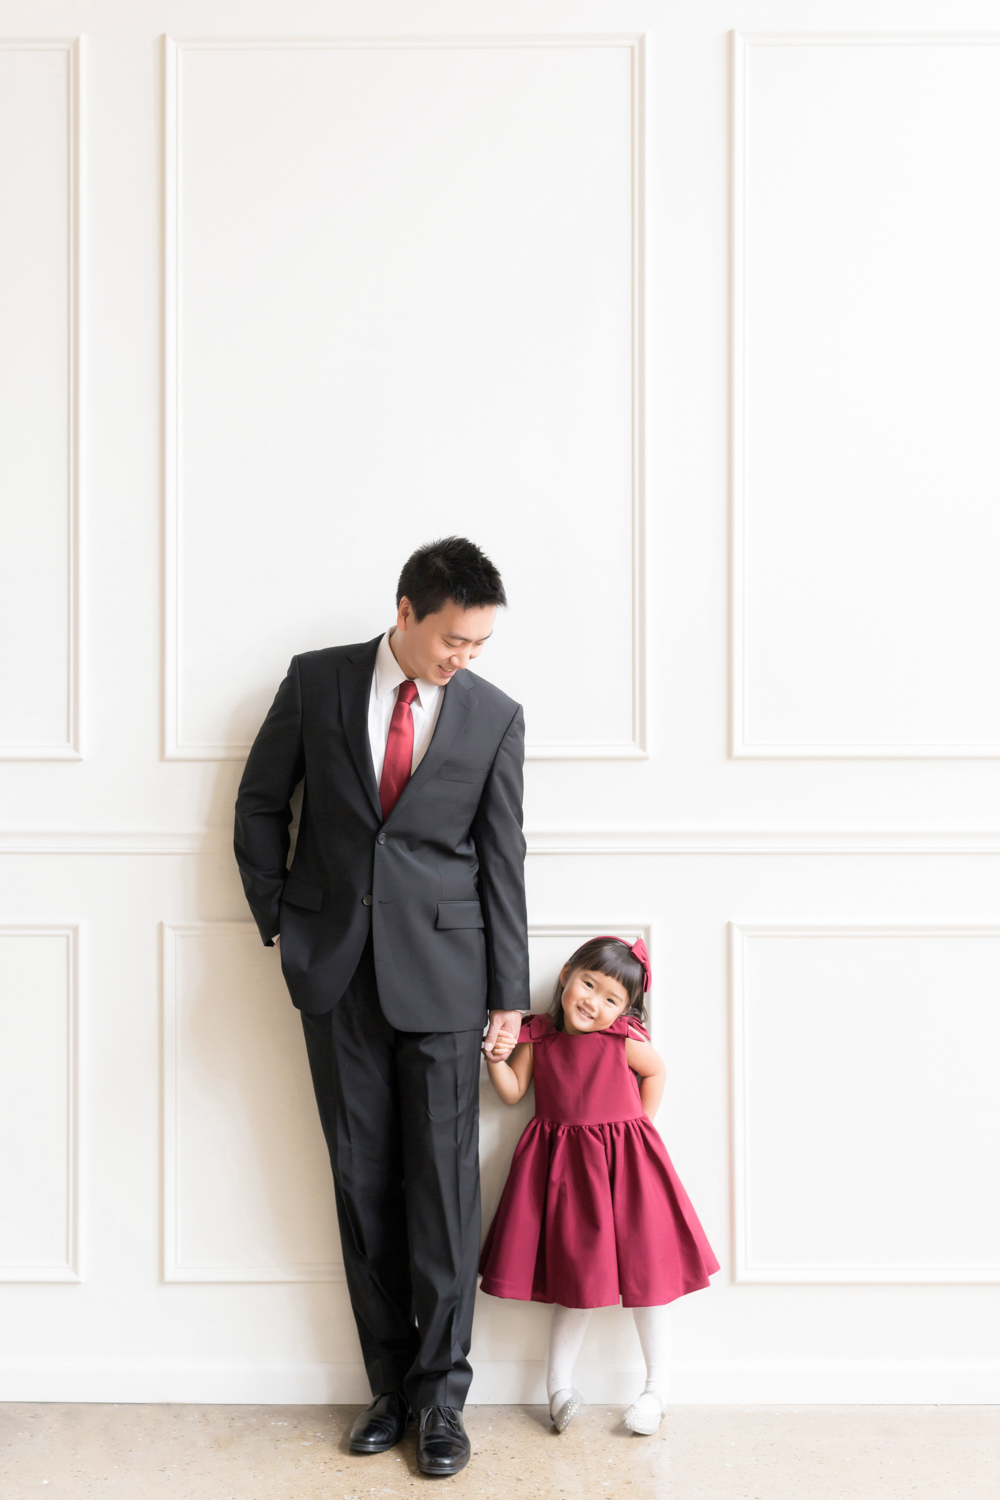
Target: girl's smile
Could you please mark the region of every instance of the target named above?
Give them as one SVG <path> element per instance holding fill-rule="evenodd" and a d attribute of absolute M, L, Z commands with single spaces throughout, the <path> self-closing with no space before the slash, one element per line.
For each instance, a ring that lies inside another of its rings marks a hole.
<path fill-rule="evenodd" d="M 606 1030 L 624 1011 L 628 1003 L 628 995 L 623 985 L 609 976 L 596 971 L 578 970 L 567 979 L 561 976 L 564 987 L 562 998 L 564 1026 L 567 1034 L 582 1034 Z"/>

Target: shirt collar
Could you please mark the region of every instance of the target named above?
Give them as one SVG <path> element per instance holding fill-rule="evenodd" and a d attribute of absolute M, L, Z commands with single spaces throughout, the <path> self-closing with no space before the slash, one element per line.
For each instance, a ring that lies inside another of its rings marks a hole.
<path fill-rule="evenodd" d="M 401 683 L 408 679 L 393 654 L 389 641 L 389 631 L 382 638 L 377 649 L 375 668 L 375 689 L 377 698 L 381 700 L 388 694 L 394 692 Z M 417 678 L 415 682 L 419 702 L 422 709 L 427 712 L 433 704 L 440 689 L 440 685 Z"/>

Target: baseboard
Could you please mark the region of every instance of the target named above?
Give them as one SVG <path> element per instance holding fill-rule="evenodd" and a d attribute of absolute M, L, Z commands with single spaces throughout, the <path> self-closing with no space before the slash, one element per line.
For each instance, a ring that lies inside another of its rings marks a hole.
<path fill-rule="evenodd" d="M 469 1398 L 471 1404 L 508 1404 L 523 1405 L 544 1404 L 547 1400 L 545 1384 L 546 1367 L 544 1361 L 511 1361 L 475 1360 L 474 1376 Z M 631 1401 L 641 1388 L 645 1378 L 643 1366 L 638 1362 L 590 1361 L 584 1359 L 578 1363 L 574 1372 L 574 1380 L 590 1403 L 624 1404 Z"/>
<path fill-rule="evenodd" d="M 307 1364 L 264 1364 L 98 1361 L 20 1362 L 0 1361 L 0 1401 L 235 1404 L 353 1404 L 371 1399 L 362 1365 L 353 1363 Z M 486 1361 L 477 1361 L 469 1401 L 481 1404 L 540 1404 L 545 1401 L 544 1364 L 540 1361 Z M 641 1366 L 596 1362 L 591 1366 L 582 1363 L 578 1369 L 591 1401 L 621 1403 L 631 1398 L 641 1378 Z"/>
<path fill-rule="evenodd" d="M 0 1401 L 58 1402 L 242 1404 L 353 1404 L 371 1399 L 363 1368 L 359 1363 L 298 1363 L 276 1364 L 162 1361 L 145 1363 L 121 1361 L 10 1362 L 0 1362 Z"/>
<path fill-rule="evenodd" d="M 677 1361 L 672 1365 L 670 1395 L 671 1405 L 707 1405 L 1000 1404 L 1000 1360 L 879 1361 L 779 1361 L 759 1360 L 755 1361 Z"/>
<path fill-rule="evenodd" d="M 354 1363 L 296 1363 L 282 1364 L 95 1361 L 10 1361 L 0 1362 L 0 1401 L 298 1405 L 359 1404 L 370 1398 L 362 1366 Z M 673 1364 L 669 1397 L 671 1405 L 811 1405 L 1000 1404 L 1000 1361 L 955 1361 L 692 1361 Z M 541 1404 L 545 1399 L 542 1361 L 477 1361 L 470 1404 Z M 574 1377 L 589 1404 L 621 1405 L 631 1399 L 643 1377 L 639 1363 L 581 1362 Z"/>

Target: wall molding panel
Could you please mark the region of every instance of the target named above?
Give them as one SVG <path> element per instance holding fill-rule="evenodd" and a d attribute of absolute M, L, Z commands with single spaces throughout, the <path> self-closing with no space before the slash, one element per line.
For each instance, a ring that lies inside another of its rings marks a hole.
<path fill-rule="evenodd" d="M 731 76 L 731 257 L 730 502 L 730 757 L 740 759 L 821 759 L 833 761 L 899 759 L 995 759 L 1000 757 L 1000 741 L 996 737 L 943 733 L 940 739 L 901 731 L 899 737 L 843 737 L 819 732 L 814 736 L 776 733 L 767 738 L 751 732 L 750 659 L 753 646 L 748 616 L 751 593 L 748 552 L 751 528 L 761 529 L 751 497 L 748 467 L 750 449 L 757 436 L 748 427 L 751 397 L 749 314 L 750 308 L 748 217 L 753 193 L 765 198 L 770 209 L 780 213 L 767 195 L 766 166 L 758 160 L 751 170 L 750 100 L 760 101 L 771 80 L 757 79 L 752 96 L 748 81 L 752 59 L 796 49 L 834 54 L 857 48 L 867 53 L 897 49 L 904 53 L 922 49 L 982 49 L 994 54 L 1000 43 L 996 34 L 733 33 Z M 771 621 L 765 645 L 758 649 L 772 654 L 771 674 L 783 678 L 786 705 L 804 673 L 781 663 Z M 957 692 L 938 712 L 943 724 L 963 695 Z M 802 503 L 821 504 L 809 494 L 807 477 Z M 790 316 L 801 320 L 809 315 L 797 304 Z M 864 656 L 859 654 L 855 669 L 860 675 L 865 669 Z M 991 552 L 993 543 L 985 537 L 979 545 Z M 871 696 L 877 697 L 877 678 L 872 678 Z M 789 568 L 796 567 L 796 553 L 789 553 Z M 839 428 L 830 445 L 843 439 Z M 978 638 L 992 633 L 979 626 Z M 855 287 L 847 299 L 852 304 L 857 296 Z M 887 638 L 894 626 L 883 622 Z M 794 133 L 794 122 L 788 119 L 788 134 Z M 786 635 L 794 633 L 794 625 L 786 624 Z M 939 690 L 932 684 L 925 690 L 929 694 Z M 758 561 L 764 545 L 758 540 Z M 838 665 L 831 673 L 848 670 Z"/>
<path fill-rule="evenodd" d="M 346 1277 L 338 1256 L 326 1262 L 287 1259 L 251 1263 L 201 1259 L 185 1251 L 185 1226 L 198 1211 L 185 1209 L 184 1095 L 204 1093 L 205 1085 L 196 1078 L 197 1064 L 185 1060 L 185 1040 L 199 1023 L 200 1008 L 212 985 L 185 978 L 181 946 L 186 940 L 248 939 L 253 951 L 252 964 L 276 968 L 275 955 L 260 948 L 253 922 L 200 922 L 183 924 L 162 924 L 162 1041 L 163 1279 L 168 1282 L 217 1283 L 343 1283 Z M 529 924 L 529 942 L 562 940 L 557 962 L 561 962 L 595 930 L 593 924 Z M 511 1148 L 525 1122 L 491 1099 L 483 1118 L 483 1132 L 502 1156 L 506 1137 Z M 655 958 L 652 930 L 649 924 L 619 923 L 620 936 L 642 937 Z M 243 1101 L 236 1095 L 226 1107 L 238 1129 Z M 320 1202 L 333 1205 L 332 1183 L 327 1192 L 325 1158 Z M 210 1136 L 214 1145 L 224 1133 L 217 1116 Z M 534 1000 L 544 1008 L 549 1000 L 547 982 Z M 278 1024 L 288 1021 L 287 998 L 282 995 Z M 304 1092 L 310 1123 L 313 1113 L 311 1089 Z M 232 981 L 235 987 L 245 976 L 236 975 Z M 492 1180 L 488 1162 L 483 1177 Z M 189 1144 L 187 1156 L 190 1161 L 193 1147 Z"/>
<path fill-rule="evenodd" d="M 0 1283 L 79 1283 L 79 1064 L 78 1045 L 79 927 L 75 925 L 0 925 L 0 964 L 3 970 L 2 1049 L 11 1071 L 1 1066 L 0 1116 L 4 1137 L 2 1152 L 4 1225 L 0 1240 Z M 48 1254 L 16 1254 L 18 1245 L 38 1244 L 47 1239 Z"/>
<path fill-rule="evenodd" d="M 527 830 L 525 834 L 529 856 L 777 856 L 781 855 L 990 856 L 1000 855 L 1000 832 L 965 830 L 950 831 L 858 830 L 726 830 L 583 829 Z M 0 855 L 156 856 L 232 857 L 232 833 L 227 827 L 196 830 L 100 830 L 42 829 L 0 829 Z"/>
<path fill-rule="evenodd" d="M 183 75 L 185 56 L 198 53 L 281 52 L 445 51 L 461 49 L 499 51 L 623 50 L 628 54 L 631 80 L 631 458 L 630 567 L 631 571 L 629 688 L 631 737 L 620 740 L 529 740 L 526 749 L 527 760 L 647 760 L 647 711 L 644 452 L 644 38 L 640 35 L 558 35 L 489 35 L 433 38 L 404 36 L 323 38 L 197 39 L 164 38 L 165 244 L 163 735 L 163 757 L 168 760 L 241 760 L 247 755 L 250 743 L 233 741 L 201 742 L 185 729 L 183 707 L 184 665 L 184 439 L 182 418 L 184 367 L 181 306 L 184 293 L 182 272 L 183 199 L 182 146 L 184 128 Z"/>
<path fill-rule="evenodd" d="M 595 923 L 549 924 L 528 922 L 529 945 L 532 940 L 565 940 L 564 963 L 581 943 L 596 934 Z M 651 961 L 655 958 L 653 932 L 651 923 L 621 922 L 617 924 L 610 918 L 602 918 L 600 925 L 607 926 L 617 936 L 630 939 L 634 942 L 640 938 L 645 942 Z M 544 997 L 544 1009 L 548 1006 L 550 997 L 547 992 Z"/>
<path fill-rule="evenodd" d="M 59 295 L 65 302 L 64 344 L 58 396 L 50 390 L 45 400 L 57 404 L 58 413 L 16 410 L 17 431 L 8 432 L 2 444 L 13 471 L 3 470 L 3 486 L 10 498 L 19 497 L 18 524 L 37 528 L 20 539 L 15 531 L 10 553 L 15 570 L 3 576 L 3 592 L 16 601 L 14 618 L 0 622 L 23 647 L 40 633 L 47 653 L 60 657 L 56 678 L 45 688 L 44 705 L 34 683 L 30 690 L 34 699 L 22 733 L 0 730 L 0 761 L 71 761 L 80 759 L 80 567 L 79 556 L 80 456 L 81 38 L 0 38 L 0 66 L 20 54 L 42 58 L 55 54 L 64 58 L 65 186 L 47 205 L 41 202 L 41 185 L 35 175 L 31 181 L 31 208 L 39 215 L 39 234 L 52 235 L 46 212 L 65 213 L 65 248 Z M 47 531 L 57 529 L 62 579 L 53 594 L 40 602 L 16 592 L 26 577 L 37 583 L 36 575 L 54 541 Z M 43 421 L 49 423 L 46 447 L 62 453 L 61 472 L 40 465 L 37 448 L 21 450 L 20 441 L 32 421 L 36 427 Z M 6 377 L 21 402 L 43 377 L 30 365 Z M 21 299 L 33 294 L 24 284 L 25 262 L 20 258 L 4 272 L 10 283 L 18 286 Z M 49 617 L 59 593 L 65 622 L 61 640 L 45 634 L 52 629 Z M 9 185 L 12 209 L 24 224 L 29 208 L 17 195 L 26 188 L 23 180 Z M 28 697 L 29 686 L 18 677 L 2 691 L 14 701 Z M 20 141 L 11 130 L 9 141 L 28 151 L 35 144 L 30 121 Z M 28 330 L 21 326 L 6 329 L 13 351 Z M 38 343 L 50 350 L 53 330 L 34 329 Z M 41 719 L 62 727 L 50 736 L 37 734 Z M 38 611 L 37 621 L 25 613 L 33 602 Z M 41 97 L 41 81 L 34 103 Z M 61 514 L 56 526 L 56 506 Z"/>
<path fill-rule="evenodd" d="M 564 938 L 578 946 L 584 940 L 594 934 L 594 923 L 556 924 L 546 924 L 528 923 L 529 937 L 548 938 Z M 626 922 L 618 924 L 622 929 L 616 936 L 631 937 L 633 942 L 641 937 L 649 949 L 652 939 L 651 926 L 647 923 Z M 608 919 L 611 926 L 616 925 Z"/>
<path fill-rule="evenodd" d="M 988 940 L 995 943 L 1000 957 L 1000 926 L 976 925 L 748 925 L 729 923 L 730 984 L 733 1249 L 734 1282 L 752 1284 L 784 1284 L 985 1285 L 1000 1284 L 1000 1255 L 993 1261 L 898 1261 L 851 1258 L 759 1259 L 752 1249 L 756 1198 L 754 1158 L 753 1100 L 768 1090 L 765 1083 L 755 1092 L 750 1056 L 753 1033 L 752 993 L 747 972 L 750 946 L 760 939 L 798 944 L 857 939 L 924 944 L 939 940 L 957 944 Z M 865 1107 L 864 1083 L 844 1080 L 844 1107 L 854 1113 Z M 812 1123 L 798 1115 L 788 1118 L 788 1128 L 802 1134 Z M 934 1166 L 928 1162 L 926 1191 L 933 1193 Z M 916 1013 L 924 1025 L 928 1024 L 926 1007 Z M 957 953 L 951 971 L 963 974 Z M 800 1005 L 809 1006 L 813 997 L 803 992 Z M 924 1107 L 930 1112 L 935 1108 L 929 1097 Z M 816 966 L 822 966 L 822 954 L 816 954 Z M 832 1058 L 825 1065 L 832 1070 L 837 1064 Z M 849 1203 L 841 1205 L 844 1213 L 850 1214 Z M 835 1195 L 838 1187 L 831 1183 L 829 1191 Z M 947 1066 L 942 1053 L 941 1069 Z"/>
<path fill-rule="evenodd" d="M 162 1027 L 163 1279 L 168 1282 L 249 1283 L 344 1282 L 344 1271 L 338 1255 L 329 1261 L 262 1257 L 256 1261 L 226 1260 L 218 1256 L 200 1258 L 185 1249 L 192 1222 L 198 1231 L 197 1217 L 212 1200 L 211 1182 L 198 1182 L 193 1200 L 184 1171 L 192 1171 L 197 1149 L 193 1143 L 185 1153 L 185 1101 L 195 1109 L 206 1100 L 206 1085 L 198 1072 L 199 1058 L 189 1059 L 193 1034 L 210 1023 L 198 1009 L 210 991 L 195 978 L 195 999 L 186 1004 L 183 944 L 213 938 L 249 939 L 254 948 L 253 968 L 232 976 L 233 987 L 246 982 L 248 973 L 259 974 L 269 957 L 276 972 L 276 954 L 261 949 L 253 922 L 200 922 L 162 926 Z M 229 1078 L 219 1081 L 219 1107 L 204 1114 L 202 1124 L 211 1115 L 216 1128 L 212 1130 L 213 1145 L 225 1150 L 224 1130 L 230 1126 L 236 1139 L 252 1124 L 252 1108 Z M 278 1042 L 286 1040 L 289 1024 L 297 1030 L 297 1015 L 289 1015 L 288 998 L 272 1018 L 279 1030 Z M 219 1156 L 213 1181 L 220 1186 L 229 1173 L 240 1168 L 239 1148 L 223 1169 Z M 274 1037 L 259 1038 L 262 1055 L 275 1056 Z M 303 1109 L 314 1115 L 312 1090 L 305 1090 Z M 323 1147 L 323 1188 L 329 1170 Z M 275 1064 L 280 1078 L 285 1060 L 280 1057 Z M 292 1207 L 303 1211 L 300 1193 Z M 332 1215 L 332 1185 L 326 1198 Z M 249 1232 L 261 1227 L 249 1218 Z M 287 1119 L 274 1123 L 287 1128 Z"/>

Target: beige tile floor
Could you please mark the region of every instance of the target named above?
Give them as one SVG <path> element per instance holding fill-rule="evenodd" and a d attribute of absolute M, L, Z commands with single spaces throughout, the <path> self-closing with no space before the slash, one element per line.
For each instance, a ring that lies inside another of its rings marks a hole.
<path fill-rule="evenodd" d="M 346 1434 L 356 1409 L 346 1407 L 0 1404 L 0 1492 L 5 1500 L 108 1497 L 112 1500 L 142 1500 L 151 1495 L 194 1500 L 366 1500 L 372 1496 L 409 1496 L 429 1484 L 454 1497 L 487 1496 L 491 1500 L 571 1497 L 575 1500 L 829 1500 L 997 1500 L 1000 1495 L 1000 1407 L 927 1407 L 673 1408 L 652 1438 L 632 1437 L 620 1425 L 620 1408 L 586 1407 L 566 1435 L 552 1435 L 541 1407 L 477 1406 L 466 1411 L 475 1453 L 471 1466 L 451 1481 L 426 1481 L 415 1469 L 412 1433 L 394 1453 L 357 1459 L 347 1452 Z"/>

